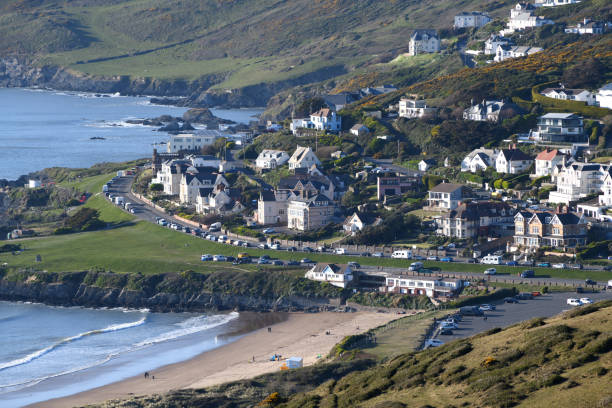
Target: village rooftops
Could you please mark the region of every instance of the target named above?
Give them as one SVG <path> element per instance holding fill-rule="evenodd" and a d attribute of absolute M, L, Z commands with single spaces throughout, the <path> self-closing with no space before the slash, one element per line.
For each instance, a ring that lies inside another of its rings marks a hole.
<path fill-rule="evenodd" d="M 318 111 L 312 114 L 311 115 L 311 116 L 318 117 L 324 117 L 328 118 L 332 116 L 332 110 L 328 108 L 323 108 Z"/>
<path fill-rule="evenodd" d="M 351 271 L 347 264 L 336 264 L 330 263 L 332 264 L 322 263 L 317 263 L 311 270 L 311 272 L 317 273 L 321 273 L 328 267 L 336 274 L 340 275 L 341 274 L 347 274 L 345 273 L 351 274 Z"/>

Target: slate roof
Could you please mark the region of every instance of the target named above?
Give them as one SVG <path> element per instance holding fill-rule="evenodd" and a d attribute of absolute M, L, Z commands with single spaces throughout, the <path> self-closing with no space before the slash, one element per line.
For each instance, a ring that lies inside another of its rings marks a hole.
<path fill-rule="evenodd" d="M 518 161 L 533 160 L 530 156 L 523 152 L 519 149 L 502 149 L 501 153 L 508 162 L 513 161 Z"/>

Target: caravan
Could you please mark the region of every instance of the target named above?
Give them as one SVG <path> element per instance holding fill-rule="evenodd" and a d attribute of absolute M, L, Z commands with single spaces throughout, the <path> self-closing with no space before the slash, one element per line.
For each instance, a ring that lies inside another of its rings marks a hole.
<path fill-rule="evenodd" d="M 392 253 L 391 257 L 397 259 L 412 259 L 412 252 L 409 250 L 397 250 Z"/>
<path fill-rule="evenodd" d="M 481 263 L 484 264 L 501 265 L 502 263 L 502 256 L 496 255 L 487 255 L 481 259 Z"/>

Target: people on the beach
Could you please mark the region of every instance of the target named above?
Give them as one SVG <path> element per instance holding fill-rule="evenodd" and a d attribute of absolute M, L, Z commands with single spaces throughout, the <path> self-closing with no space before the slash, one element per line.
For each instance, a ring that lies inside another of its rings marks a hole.
<path fill-rule="evenodd" d="M 271 333 L 272 329 L 271 327 L 268 327 L 268 333 Z"/>
<path fill-rule="evenodd" d="M 144 378 L 147 379 L 149 378 L 149 373 L 147 372 L 144 373 Z"/>

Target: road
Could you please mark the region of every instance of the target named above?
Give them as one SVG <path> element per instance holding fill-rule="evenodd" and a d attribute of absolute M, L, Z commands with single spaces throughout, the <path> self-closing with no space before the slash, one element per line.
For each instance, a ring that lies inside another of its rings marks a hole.
<path fill-rule="evenodd" d="M 389 170 L 412 176 L 421 176 L 425 173 L 418 170 L 414 170 L 398 165 L 392 163 L 392 159 L 375 159 L 371 157 L 366 157 L 365 160 L 371 162 L 380 167 L 389 169 Z"/>
<path fill-rule="evenodd" d="M 496 310 L 485 312 L 486 320 L 482 317 L 465 316 L 458 324 L 458 329 L 453 330 L 453 335 L 443 335 L 437 334 L 433 337 L 445 342 L 468 337 L 498 327 L 503 328 L 519 322 L 538 317 L 550 317 L 575 307 L 566 304 L 567 299 L 573 297 L 577 298 L 584 297 L 588 297 L 594 301 L 612 299 L 612 291 L 605 291 L 597 293 L 586 293 L 582 294 L 562 293 L 552 293 L 536 297 L 531 300 L 521 300 L 516 304 L 504 303 L 502 300 L 490 303 L 496 305 Z"/>
<path fill-rule="evenodd" d="M 184 223 L 153 207 L 146 204 L 131 192 L 131 187 L 134 180 L 134 176 L 127 176 L 116 179 L 109 191 L 112 195 L 125 197 L 125 201 L 134 204 L 135 211 L 134 215 L 139 219 L 154 223 L 157 223 L 157 219 L 164 218 L 170 222 L 185 227 L 192 227 Z M 489 275 L 485 276 L 481 273 L 461 272 L 454 272 L 444 271 L 442 266 L 441 273 L 450 277 L 473 279 L 482 279 L 486 277 L 490 282 L 505 282 L 511 279 L 516 283 L 518 282 L 540 286 L 565 285 L 571 286 L 584 284 L 584 280 L 539 277 L 531 278 L 523 278 L 513 275 Z M 384 273 L 379 267 L 373 266 L 364 266 L 359 268 L 370 274 L 394 274 L 398 275 L 405 274 L 415 274 L 406 268 L 402 268 L 384 267 Z M 251 238 L 241 238 L 241 241 L 246 241 L 250 247 L 256 247 L 262 244 L 259 240 Z M 359 253 L 346 253 L 346 255 L 353 256 L 359 256 Z M 601 286 L 605 286 L 608 282 L 597 282 Z M 306 254 L 312 251 L 297 251 Z M 521 271 L 522 267 L 517 267 L 517 272 Z M 214 234 L 217 238 L 222 233 Z M 288 249 L 285 247 L 281 247 L 281 250 Z M 460 259 L 454 258 L 457 262 Z"/>

